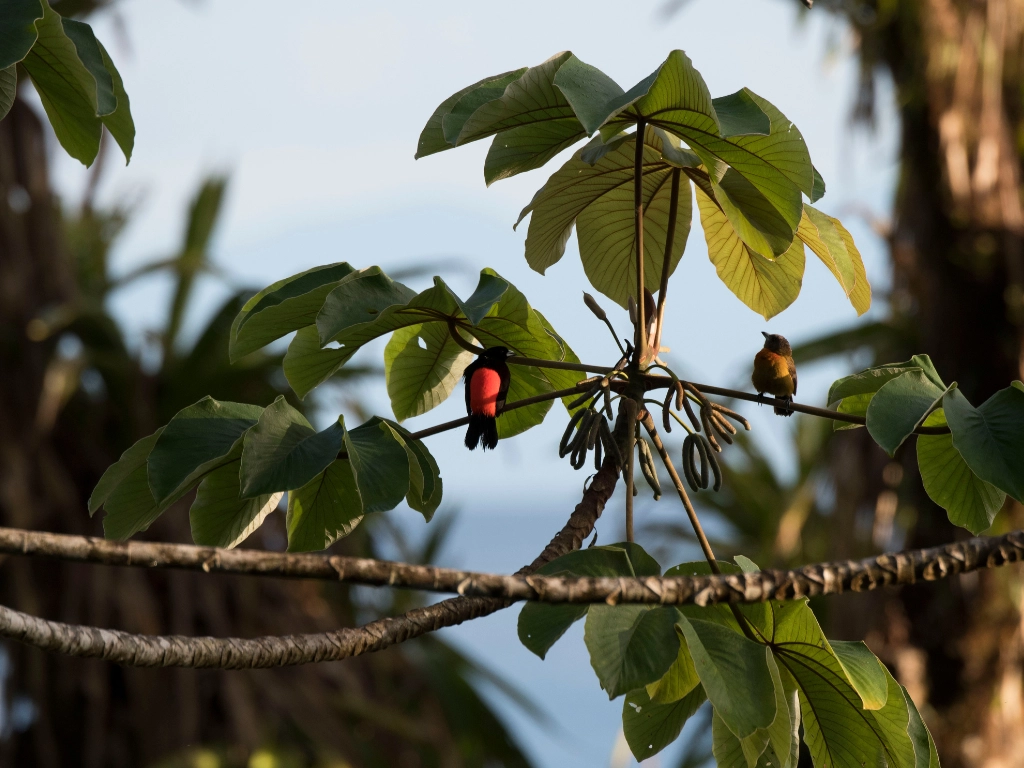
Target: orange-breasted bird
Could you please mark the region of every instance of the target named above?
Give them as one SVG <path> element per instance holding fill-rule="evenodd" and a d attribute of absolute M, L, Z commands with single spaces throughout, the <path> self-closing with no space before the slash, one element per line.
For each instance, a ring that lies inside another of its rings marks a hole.
<path fill-rule="evenodd" d="M 797 373 L 790 343 L 781 335 L 762 332 L 765 339 L 764 347 L 755 355 L 751 381 L 759 396 L 768 393 L 787 403 L 791 402 L 797 391 Z M 778 415 L 791 416 L 793 411 L 784 405 L 776 405 L 774 411 Z"/>
<path fill-rule="evenodd" d="M 496 448 L 498 441 L 496 418 L 504 408 L 510 381 L 510 372 L 505 359 L 512 354 L 506 347 L 490 347 L 466 368 L 464 373 L 466 408 L 470 419 L 465 439 L 465 446 L 473 451 L 482 440 L 484 450 Z"/>

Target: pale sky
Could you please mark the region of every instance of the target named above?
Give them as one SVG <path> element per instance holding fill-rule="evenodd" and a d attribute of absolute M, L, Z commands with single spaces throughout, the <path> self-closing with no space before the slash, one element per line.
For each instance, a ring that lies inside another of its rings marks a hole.
<path fill-rule="evenodd" d="M 529 270 L 522 253 L 526 227 L 511 231 L 520 210 L 564 158 L 486 189 L 482 169 L 487 141 L 414 161 L 417 136 L 433 109 L 451 93 L 488 75 L 543 61 L 566 48 L 628 88 L 655 69 L 673 48 L 684 48 L 716 97 L 747 86 L 776 105 L 800 128 L 830 191 L 817 206 L 845 221 L 860 247 L 877 297 L 870 316 L 884 316 L 885 249 L 859 213 L 886 214 L 895 181 L 896 126 L 885 87 L 877 132 L 852 131 L 848 121 L 857 73 L 849 33 L 822 10 L 803 15 L 794 0 L 691 0 L 671 19 L 659 14 L 660 3 L 524 1 L 511 6 L 473 2 L 363 4 L 314 0 L 298 5 L 264 2 L 125 0 L 116 6 L 121 19 L 96 18 L 93 26 L 116 60 L 128 90 L 138 134 L 130 166 L 113 163 L 102 185 L 101 200 L 137 200 L 138 212 L 115 254 L 119 272 L 170 252 L 180 239 L 186 203 L 204 175 L 216 170 L 231 175 L 226 212 L 214 246 L 217 262 L 237 285 L 258 287 L 324 262 L 393 268 L 456 258 L 463 267 L 444 266 L 440 272 L 456 290 L 469 294 L 480 268 L 490 265 L 524 292 L 585 361 L 614 363 L 612 342 L 579 300 L 586 285 L 573 238 L 562 261 L 542 276 Z M 556 405 L 545 424 L 485 455 L 465 452 L 457 432 L 430 439 L 445 480 L 446 507 L 460 509 L 460 520 L 444 563 L 509 572 L 530 561 L 564 522 L 578 498 L 584 477 L 556 459 L 564 412 Z M 809 251 L 802 293 L 793 306 L 767 324 L 724 288 L 707 258 L 702 230 L 695 224 L 671 288 L 664 343 L 673 348 L 668 361 L 696 381 L 745 387 L 762 329 L 784 334 L 795 343 L 856 322 L 856 316 L 833 278 Z M 590 669 L 579 625 L 541 662 L 518 644 L 513 610 L 445 632 L 445 636 L 519 684 L 553 716 L 554 730 L 546 730 L 513 713 L 516 732 L 539 766 L 607 766 L 618 731 L 621 700 L 609 703 Z M 159 323 L 166 306 L 166 285 L 157 278 L 117 298 L 116 311 L 137 334 Z M 786 471 L 789 424 L 749 405 L 743 409 Z M 801 370 L 799 400 L 822 406 L 827 387 L 850 363 Z M 73 202 L 87 179 L 81 166 L 57 153 L 58 188 Z M 598 528 L 603 544 L 621 536 L 621 493 L 613 499 Z M 443 407 L 407 423 L 414 429 L 460 416 L 460 389 Z M 194 309 L 204 317 L 225 294 L 224 285 L 207 279 Z M 391 416 L 383 385 L 358 390 L 378 414 Z M 669 496 L 639 509 L 663 518 L 683 513 Z M 389 514 L 415 538 L 424 530 L 422 518 L 399 510 Z M 339 399 L 335 394 L 323 399 L 325 419 Z M 381 343 L 364 359 L 381 364 Z M 624 312 L 610 313 L 624 335 Z M 419 290 L 430 284 L 427 277 L 409 281 Z"/>

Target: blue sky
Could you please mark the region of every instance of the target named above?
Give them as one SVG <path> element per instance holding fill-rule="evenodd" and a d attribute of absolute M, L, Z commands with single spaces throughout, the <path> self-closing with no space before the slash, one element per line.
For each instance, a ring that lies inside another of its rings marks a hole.
<path fill-rule="evenodd" d="M 487 141 L 414 162 L 418 132 L 436 105 L 454 91 L 487 75 L 539 62 L 566 48 L 628 87 L 655 69 L 673 47 L 685 49 L 717 97 L 747 86 L 776 104 L 799 127 L 830 190 L 818 207 L 845 220 L 862 251 L 876 295 L 872 316 L 885 315 L 886 254 L 862 214 L 885 217 L 895 181 L 895 121 L 884 87 L 876 132 L 852 131 L 848 120 L 857 71 L 849 31 L 822 10 L 805 15 L 789 0 L 690 0 L 670 19 L 660 13 L 661 3 L 471 2 L 362 4 L 311 0 L 299 6 L 266 2 L 238 3 L 126 0 L 94 26 L 116 59 L 131 97 L 138 135 L 133 162 L 105 173 L 100 200 L 134 202 L 138 210 L 115 254 L 117 272 L 169 253 L 180 239 L 185 205 L 204 174 L 221 171 L 231 177 L 226 213 L 213 250 L 231 285 L 261 286 L 317 264 L 342 260 L 389 269 L 445 261 L 442 274 L 461 293 L 472 291 L 480 267 L 492 266 L 526 294 L 584 359 L 601 363 L 614 353 L 606 333 L 582 310 L 581 292 L 586 286 L 573 238 L 563 260 L 542 276 L 529 270 L 522 255 L 525 226 L 515 233 L 510 225 L 559 162 L 485 188 L 482 170 Z M 460 523 L 443 557 L 445 564 L 508 572 L 533 559 L 578 501 L 583 476 L 557 460 L 554 449 L 564 421 L 555 409 L 545 424 L 487 454 L 466 452 L 453 432 L 430 442 L 444 475 L 447 507 L 459 510 Z M 724 289 L 708 261 L 701 230 L 695 225 L 671 287 L 665 337 L 671 363 L 698 381 L 744 387 L 762 329 L 785 334 L 795 343 L 855 322 L 857 317 L 828 271 L 809 254 L 802 295 L 792 307 L 767 324 Z M 512 713 L 517 733 L 541 766 L 607 766 L 616 740 L 621 702 L 608 702 L 590 670 L 579 626 L 542 663 L 517 643 L 514 610 L 445 632 L 446 637 L 516 681 L 552 715 L 548 730 Z M 167 286 L 156 277 L 117 297 L 115 309 L 139 339 L 165 312 Z M 745 409 L 760 440 L 773 449 L 781 473 L 789 470 L 787 424 L 752 406 Z M 821 405 L 829 383 L 850 366 L 841 362 L 800 371 L 800 400 Z M 88 176 L 80 166 L 56 152 L 57 184 L 69 202 L 79 196 Z M 229 289 L 221 280 L 204 281 L 193 309 L 193 329 Z M 618 495 L 599 524 L 600 539 L 607 544 L 621 535 Z M 409 424 L 413 429 L 460 416 L 457 397 Z M 381 415 L 391 415 L 382 386 L 357 391 Z M 415 538 L 424 530 L 422 518 L 399 509 L 393 519 Z M 641 507 L 640 514 L 671 516 L 682 512 L 669 498 Z M 322 398 L 324 419 L 341 407 L 341 392 Z M 379 363 L 382 344 L 366 352 Z M 612 316 L 624 330 L 624 312 Z"/>

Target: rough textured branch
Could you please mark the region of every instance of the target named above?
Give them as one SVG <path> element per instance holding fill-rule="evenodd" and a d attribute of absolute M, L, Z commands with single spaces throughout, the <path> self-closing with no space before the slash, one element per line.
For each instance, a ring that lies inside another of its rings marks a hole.
<path fill-rule="evenodd" d="M 488 597 L 458 597 L 361 626 L 327 633 L 248 639 L 170 636 L 148 636 L 49 621 L 0 606 L 0 635 L 46 650 L 71 655 L 98 658 L 129 666 L 240 669 L 275 667 L 343 659 L 383 649 L 442 628 L 493 613 L 512 604 L 508 599 Z M 315 568 L 329 567 L 328 578 L 352 581 L 331 562 L 357 560 L 352 558 L 231 551 L 138 542 L 119 544 L 96 539 L 1 529 L 2 551 L 19 554 L 37 554 L 86 561 L 171 568 L 167 561 L 185 554 L 174 566 L 215 571 L 316 577 Z M 614 489 L 618 470 L 607 461 L 589 486 L 568 521 L 540 555 L 513 578 L 523 578 L 547 562 L 579 547 L 590 533 Z M 271 568 L 269 559 L 249 570 L 231 569 L 230 559 L 248 555 L 265 555 L 303 562 L 304 572 L 287 572 L 283 560 Z M 397 568 L 423 568 L 392 563 Z M 464 594 L 480 594 L 472 589 L 466 589 Z"/>

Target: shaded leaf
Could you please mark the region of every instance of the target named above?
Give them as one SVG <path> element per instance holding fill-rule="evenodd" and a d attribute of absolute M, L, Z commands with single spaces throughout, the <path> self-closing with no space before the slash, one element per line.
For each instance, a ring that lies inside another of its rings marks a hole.
<path fill-rule="evenodd" d="M 952 442 L 968 465 L 979 478 L 1004 491 L 1018 501 L 1024 500 L 1024 392 L 1013 385 L 997 392 L 978 408 L 974 408 L 956 388 L 948 392 L 943 401 L 944 412 L 952 432 Z"/>
<path fill-rule="evenodd" d="M 196 497 L 190 509 L 189 515 L 193 540 L 197 545 L 233 548 L 242 542 L 258 528 L 269 514 L 277 508 L 284 494 L 280 492 L 242 499 L 239 483 L 239 462 L 231 462 L 209 473 L 198 486 Z"/>
<path fill-rule="evenodd" d="M 742 739 L 751 735 L 758 729 L 768 728 L 776 718 L 776 701 L 772 676 L 768 663 L 769 649 L 717 623 L 693 619 L 684 618 L 680 623 L 696 669 L 704 689 L 719 715 L 738 738 Z"/>
<path fill-rule="evenodd" d="M 920 369 L 908 371 L 886 382 L 875 394 L 866 410 L 867 428 L 873 438 L 891 457 L 907 438 L 941 402 L 946 390 L 937 386 Z"/>
<path fill-rule="evenodd" d="M 163 429 L 148 459 L 148 475 L 154 498 L 162 504 L 174 494 L 190 487 L 206 474 L 231 459 L 239 458 L 242 448 L 241 441 L 246 431 L 256 423 L 263 409 L 258 406 L 216 400 L 208 396 L 198 402 L 179 411 Z"/>
<path fill-rule="evenodd" d="M 322 432 L 316 432 L 303 415 L 289 404 L 283 396 L 279 397 L 260 414 L 258 422 L 245 433 L 239 475 L 243 497 L 249 498 L 298 489 L 311 481 L 336 459 L 343 446 L 344 428 L 342 421 L 336 422 Z"/>
<path fill-rule="evenodd" d="M 113 491 L 133 472 L 141 467 L 145 469 L 147 460 L 163 429 L 162 427 L 154 433 L 141 439 L 123 452 L 118 461 L 110 465 L 105 471 L 97 483 L 88 500 L 88 510 L 91 517 L 107 501 Z"/>
<path fill-rule="evenodd" d="M 977 535 L 989 528 L 997 513 L 1005 503 L 1006 493 L 979 478 L 966 463 L 953 443 L 952 434 L 918 435 L 917 440 L 917 457 L 923 485 L 930 498 L 946 511 L 951 522 Z M 939 409 L 926 419 L 925 425 L 930 426 L 946 425 L 944 410 Z"/>
<path fill-rule="evenodd" d="M 232 362 L 289 333 L 315 324 L 317 315 L 327 296 L 341 281 L 355 271 L 346 261 L 314 268 L 276 282 L 259 292 L 247 301 L 232 324 L 229 348 L 229 355 Z"/>
<path fill-rule="evenodd" d="M 443 492 L 443 484 L 438 465 L 422 440 L 412 439 L 409 431 L 394 422 L 383 420 L 393 429 L 407 453 L 410 472 L 408 493 L 405 500 L 411 508 L 421 513 L 428 523 L 441 503 Z"/>
<path fill-rule="evenodd" d="M 631 752 L 638 761 L 642 761 L 658 753 L 678 738 L 686 722 L 707 699 L 703 690 L 699 685 L 686 696 L 676 701 L 664 704 L 651 701 L 644 689 L 639 689 L 628 694 L 624 701 L 622 718 L 624 735 Z"/>
<path fill-rule="evenodd" d="M 356 477 L 364 513 L 386 511 L 394 508 L 405 498 L 409 490 L 409 459 L 404 443 L 391 426 L 379 419 L 374 418 L 345 434 L 345 443 Z M 344 428 L 343 419 L 339 416 L 339 424 Z"/>
<path fill-rule="evenodd" d="M 114 96 L 116 100 L 116 108 L 112 113 L 102 116 L 101 120 L 115 140 L 125 156 L 126 161 L 130 161 L 134 149 L 135 135 L 136 130 L 130 108 L 130 100 L 124 87 L 122 79 L 112 60 L 103 45 L 97 41 L 103 65 L 111 77 Z"/>
<path fill-rule="evenodd" d="M 574 622 L 584 617 L 589 609 L 588 604 L 546 604 L 538 602 L 527 602 L 523 607 L 518 618 L 517 631 L 521 643 L 528 649 L 543 659 L 548 651 Z M 537 575 L 610 576 L 632 576 L 636 575 L 627 552 L 620 545 L 610 546 L 598 546 L 573 551 L 546 564 L 537 570 Z"/>
<path fill-rule="evenodd" d="M 17 78 L 16 65 L 11 64 L 8 68 L 0 69 L 0 121 L 4 118 L 10 110 L 14 103 L 17 93 Z"/>
<path fill-rule="evenodd" d="M 42 18 L 44 13 L 40 0 L 5 0 L 3 12 L 0 16 L 0 69 L 7 69 L 25 58 L 37 40 L 36 20 Z"/>
<path fill-rule="evenodd" d="M 673 627 L 680 615 L 675 608 L 626 605 L 613 606 L 597 604 L 590 607 L 585 624 L 584 639 L 590 655 L 590 660 L 603 689 L 609 693 L 609 700 L 660 679 L 676 659 L 678 652 L 678 638 Z"/>
<path fill-rule="evenodd" d="M 323 550 L 338 539 L 351 533 L 363 517 L 363 508 L 351 463 L 347 460 L 336 460 L 323 472 L 302 488 L 289 493 L 287 513 L 288 551 L 295 552 Z"/>
<path fill-rule="evenodd" d="M 282 363 L 283 371 L 290 386 L 299 398 L 304 398 L 309 392 L 332 376 L 358 351 L 359 347 L 337 349 L 333 348 L 321 349 L 317 328 L 314 324 L 299 329 L 289 346 Z"/>
<path fill-rule="evenodd" d="M 682 635 L 682 630 L 677 623 L 675 629 L 680 638 L 679 650 L 675 661 L 662 678 L 646 686 L 647 693 L 652 703 L 661 704 L 668 704 L 684 698 L 700 684 L 700 679 L 697 673 L 685 639 Z"/>

